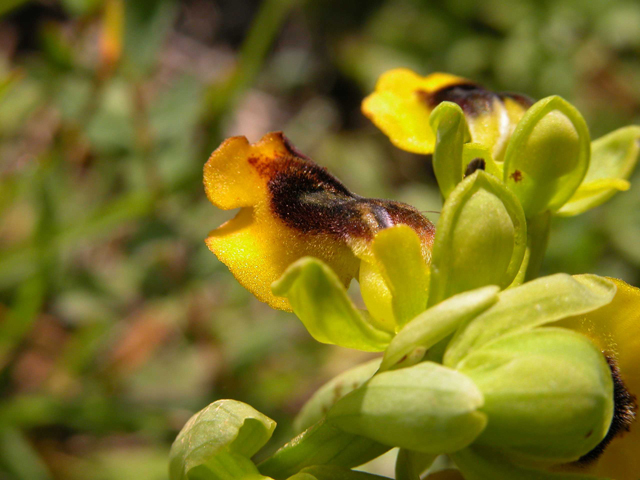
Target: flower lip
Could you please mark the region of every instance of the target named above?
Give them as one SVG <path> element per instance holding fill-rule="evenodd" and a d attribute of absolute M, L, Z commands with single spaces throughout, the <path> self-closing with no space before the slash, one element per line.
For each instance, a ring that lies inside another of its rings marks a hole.
<path fill-rule="evenodd" d="M 408 225 L 419 235 L 424 262 L 429 261 L 435 226 L 414 207 L 395 201 L 366 198 L 353 194 L 324 168 L 319 166 L 292 146 L 280 131 L 265 135 L 258 143 L 250 144 L 245 137 L 234 137 L 225 141 L 211 156 L 204 168 L 204 183 L 208 198 L 215 206 L 226 210 L 240 208 L 237 216 L 211 232 L 206 240 L 207 246 L 231 271 L 240 283 L 262 300 L 279 309 L 290 310 L 287 299 L 273 296 L 270 285 L 281 276 L 289 265 L 306 255 L 317 258 L 332 267 L 345 287 L 358 273 L 360 261 L 372 257 L 371 248 L 372 240 L 378 231 L 400 224 Z"/>
<path fill-rule="evenodd" d="M 629 392 L 621 377 L 619 368 L 613 356 L 604 354 L 611 370 L 614 388 L 614 412 L 610 427 L 605 437 L 596 447 L 579 459 L 576 463 L 579 465 L 588 465 L 596 461 L 605 451 L 614 438 L 621 436 L 630 431 L 631 426 L 636 419 L 638 409 L 638 405 L 635 396 Z"/>

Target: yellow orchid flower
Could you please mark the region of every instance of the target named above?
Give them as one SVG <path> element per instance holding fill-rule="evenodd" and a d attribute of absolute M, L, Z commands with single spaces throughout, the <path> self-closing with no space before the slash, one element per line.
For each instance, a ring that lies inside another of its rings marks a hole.
<path fill-rule="evenodd" d="M 619 480 L 637 480 L 640 473 L 640 424 L 637 417 L 640 394 L 640 289 L 629 285 L 621 280 L 610 278 L 616 285 L 617 292 L 611 303 L 591 313 L 563 320 L 554 325 L 572 329 L 582 333 L 591 339 L 605 354 L 610 364 L 614 381 L 615 409 L 614 417 L 608 433 L 600 445 L 577 463 L 566 468 L 575 472 Z"/>
<path fill-rule="evenodd" d="M 637 417 L 640 389 L 640 289 L 629 285 L 621 280 L 610 278 L 617 288 L 616 294 L 612 302 L 592 312 L 556 322 L 552 325 L 567 328 L 581 333 L 586 336 L 604 352 L 609 362 L 614 382 L 614 415 L 606 437 L 590 452 L 575 463 L 551 468 L 554 474 L 573 473 L 596 478 L 606 478 L 614 480 L 637 480 L 640 470 L 640 424 Z M 461 472 L 452 469 L 428 475 L 426 480 L 466 480 Z M 550 475 L 549 479 L 557 477 Z"/>
<path fill-rule="evenodd" d="M 272 293 L 271 286 L 294 261 L 306 256 L 313 256 L 324 262 L 334 271 L 345 286 L 358 274 L 361 260 L 372 257 L 371 246 L 374 236 L 379 231 L 398 224 L 408 225 L 417 233 L 421 241 L 423 257 L 428 261 L 434 233 L 434 225 L 415 208 L 399 202 L 366 198 L 353 194 L 331 174 L 295 149 L 281 132 L 266 134 L 260 141 L 252 145 L 243 137 L 234 137 L 226 140 L 213 153 L 204 167 L 204 183 L 207 196 L 214 205 L 225 210 L 241 208 L 235 217 L 210 233 L 205 244 L 231 271 L 240 283 L 262 301 L 277 309 L 292 310 L 289 301 Z"/>
<path fill-rule="evenodd" d="M 534 102 L 524 95 L 508 93 L 494 93 L 467 79 L 444 73 L 434 73 L 425 77 L 420 76 L 410 70 L 401 68 L 392 70 L 383 74 L 378 81 L 374 92 L 362 102 L 362 111 L 379 128 L 387 135 L 393 144 L 400 148 L 414 153 L 427 154 L 432 153 L 435 145 L 435 135 L 429 125 L 430 114 L 438 104 L 444 101 L 450 101 L 460 105 L 467 118 L 472 142 L 480 144 L 490 149 L 495 160 L 501 160 L 509 138 L 515 127 L 525 112 Z"/>

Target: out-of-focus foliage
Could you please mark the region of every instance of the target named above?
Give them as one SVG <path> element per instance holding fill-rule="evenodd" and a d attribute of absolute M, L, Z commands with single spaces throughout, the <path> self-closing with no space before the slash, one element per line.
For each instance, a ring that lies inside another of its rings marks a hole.
<path fill-rule="evenodd" d="M 519 0 L 453 1 L 383 0 L 360 2 L 282 0 L 154 1 L 94 0 L 35 1 L 9 0 L 0 4 L 0 479 L 166 479 L 169 445 L 190 415 L 218 398 L 233 398 L 247 402 L 279 423 L 266 454 L 292 435 L 292 416 L 320 384 L 368 356 L 315 342 L 291 314 L 276 312 L 254 300 L 209 252 L 203 241 L 209 231 L 233 215 L 213 208 L 205 198 L 201 176 L 205 159 L 224 137 L 242 134 L 254 142 L 269 130 L 283 130 L 299 148 L 327 167 L 359 194 L 405 201 L 421 209 L 438 211 L 441 203 L 429 160 L 397 149 L 360 114 L 359 105 L 384 70 L 407 66 L 424 75 L 439 70 L 478 80 L 493 90 L 516 90 L 537 98 L 557 93 L 576 105 L 585 116 L 593 138 L 640 119 L 640 4 L 632 0 Z M 619 277 L 637 286 L 640 279 L 640 178 L 636 173 L 630 190 L 602 207 L 576 218 L 555 219 L 544 273 L 586 271 Z M 391 474 L 388 464 L 377 464 L 378 472 Z"/>

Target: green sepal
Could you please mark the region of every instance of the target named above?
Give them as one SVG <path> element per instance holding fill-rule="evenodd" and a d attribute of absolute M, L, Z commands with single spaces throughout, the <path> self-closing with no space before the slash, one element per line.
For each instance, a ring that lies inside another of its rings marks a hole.
<path fill-rule="evenodd" d="M 604 478 L 587 475 L 564 473 L 553 473 L 537 469 L 532 469 L 518 466 L 510 462 L 504 455 L 489 448 L 475 445 L 450 455 L 452 459 L 461 471 L 466 480 L 548 480 L 611 480 Z"/>
<path fill-rule="evenodd" d="M 491 307 L 465 325 L 461 325 L 448 347 L 443 360 L 444 365 L 454 368 L 466 355 L 503 335 L 527 330 L 572 316 L 590 312 L 611 302 L 616 292 L 616 287 L 612 282 L 596 275 L 578 275 L 572 277 L 566 274 L 557 274 L 537 279 L 517 287 L 500 292 L 496 303 Z"/>
<path fill-rule="evenodd" d="M 592 142 L 591 147 L 591 158 L 588 170 L 582 183 L 567 203 L 560 208 L 557 215 L 566 216 L 577 215 L 602 204 L 612 197 L 616 192 L 627 190 L 630 185 L 628 179 L 636 166 L 640 150 L 640 126 L 627 126 L 610 133 Z"/>
<path fill-rule="evenodd" d="M 273 283 L 272 290 L 275 295 L 287 297 L 293 310 L 312 336 L 319 342 L 367 351 L 381 351 L 385 349 L 391 338 L 390 334 L 376 328 L 356 309 L 336 274 L 324 262 L 312 257 L 305 257 L 290 265 L 279 280 Z"/>
<path fill-rule="evenodd" d="M 375 475 L 363 472 L 355 471 L 343 467 L 324 465 L 316 466 L 307 467 L 297 474 L 289 478 L 288 480 L 392 480 L 386 477 Z"/>
<path fill-rule="evenodd" d="M 358 388 L 373 376 L 379 368 L 382 359 L 378 358 L 357 366 L 338 375 L 318 389 L 302 408 L 294 421 L 294 430 L 299 433 L 310 427 L 322 419 L 333 405 L 341 398 L 352 391 Z"/>
<path fill-rule="evenodd" d="M 499 180 L 483 171 L 476 171 L 460 183 L 445 202 L 437 227 L 432 253 L 430 290 L 428 305 L 433 305 L 457 293 L 478 288 L 487 285 L 498 285 L 501 289 L 509 286 L 518 272 L 524 256 L 526 245 L 526 221 L 521 207 L 515 196 L 505 188 Z"/>
<path fill-rule="evenodd" d="M 606 435 L 613 415 L 613 382 L 609 366 L 600 350 L 582 334 L 563 328 L 545 327 L 503 336 L 468 355 L 458 366 L 458 370 L 469 376 L 483 393 L 485 401 L 482 411 L 488 418 L 487 427 L 476 440 L 475 444 L 490 445 L 503 451 L 519 462 L 558 464 L 575 461 L 596 447 Z"/>
<path fill-rule="evenodd" d="M 220 400 L 213 403 L 193 416 L 183 428 L 172 445 L 170 456 L 170 480 L 226 480 L 263 479 L 250 459 L 270 438 L 276 426 L 275 422 L 246 404 L 232 400 Z"/>
<path fill-rule="evenodd" d="M 436 454 L 452 452 L 465 447 L 477 437 L 486 425 L 486 416 L 478 411 L 483 404 L 482 395 L 473 382 L 465 375 L 432 362 L 423 362 L 411 367 L 379 373 L 363 386 L 347 395 L 337 402 L 327 415 L 327 421 L 348 432 L 370 438 L 381 443 L 426 453 Z"/>
<path fill-rule="evenodd" d="M 393 300 L 391 292 L 382 274 L 378 265 L 374 263 L 374 259 L 363 259 L 360 264 L 358 280 L 361 295 L 371 317 L 370 321 L 378 329 L 392 333 L 395 333 L 396 324 L 393 309 Z"/>
<path fill-rule="evenodd" d="M 537 102 L 528 109 L 518 124 L 512 135 L 506 150 L 504 163 L 503 180 L 509 189 L 517 195 L 528 219 L 547 210 L 556 211 L 570 199 L 582 182 L 589 166 L 590 150 L 590 137 L 586 122 L 577 109 L 560 97 L 550 96 Z"/>
<path fill-rule="evenodd" d="M 480 158 L 484 160 L 485 166 L 484 170 L 488 173 L 500 179 L 503 177 L 502 164 L 498 164 L 494 159 L 489 148 L 482 144 L 473 142 L 463 144 L 463 175 L 465 174 L 470 163 L 475 159 Z"/>
<path fill-rule="evenodd" d="M 395 474 L 396 480 L 420 480 L 421 476 L 433 463 L 437 457 L 437 455 L 403 449 L 399 449 L 395 467 Z"/>
<path fill-rule="evenodd" d="M 384 371 L 393 368 L 403 368 L 416 363 L 421 360 L 423 354 L 430 348 L 454 332 L 459 325 L 472 319 L 495 303 L 498 298 L 499 287 L 495 286 L 489 286 L 455 295 L 423 312 L 407 324 L 393 339 L 385 351 L 380 370 Z"/>
<path fill-rule="evenodd" d="M 285 479 L 299 472 L 306 467 L 317 465 L 334 465 L 347 468 L 352 468 L 364 464 L 388 451 L 390 447 L 377 442 L 369 438 L 355 434 L 349 433 L 321 419 L 321 421 L 317 423 L 279 449 L 273 456 L 259 464 L 258 468 L 261 473 L 277 480 Z"/>
<path fill-rule="evenodd" d="M 372 249 L 380 270 L 392 296 L 392 305 L 397 330 L 407 322 L 426 309 L 429 285 L 429 269 L 425 255 L 422 250 L 422 243 L 416 232 L 410 227 L 406 225 L 399 225 L 383 230 L 377 233 L 372 243 Z"/>
<path fill-rule="evenodd" d="M 460 106 L 452 102 L 445 101 L 439 104 L 433 111 L 430 116 L 429 122 L 432 130 L 436 136 L 436 141 L 433 153 L 433 168 L 442 195 L 446 199 L 463 177 L 463 162 L 462 155 L 464 143 L 469 141 L 471 137 L 464 114 Z"/>

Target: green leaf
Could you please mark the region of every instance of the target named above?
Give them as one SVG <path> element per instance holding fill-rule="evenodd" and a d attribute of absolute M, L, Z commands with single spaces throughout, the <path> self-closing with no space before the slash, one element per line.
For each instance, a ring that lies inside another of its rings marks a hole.
<path fill-rule="evenodd" d="M 328 413 L 327 420 L 345 431 L 370 438 L 381 443 L 426 453 L 438 454 L 456 451 L 470 444 L 486 426 L 486 416 L 477 410 L 483 405 L 482 394 L 467 376 L 432 362 L 425 362 L 407 368 L 384 372 L 376 375 L 363 386 L 342 398 Z"/>
<path fill-rule="evenodd" d="M 588 128 L 581 114 L 570 104 L 560 97 L 552 96 L 539 101 L 529 108 L 518 124 L 509 142 L 505 155 L 503 180 L 509 189 L 517 195 L 528 219 L 547 210 L 556 211 L 565 204 L 578 188 L 585 176 L 589 165 L 590 149 L 590 138 Z"/>
<path fill-rule="evenodd" d="M 318 389 L 301 410 L 294 422 L 294 428 L 296 432 L 301 432 L 321 420 L 335 403 L 341 398 L 352 391 L 358 388 L 375 374 L 380 365 L 381 359 L 378 358 L 357 366 L 335 377 Z"/>
<path fill-rule="evenodd" d="M 294 475 L 306 467 L 317 465 L 334 465 L 347 468 L 359 466 L 381 455 L 391 448 L 368 438 L 347 432 L 322 420 L 293 439 L 277 451 L 273 456 L 261 463 L 258 467 L 260 472 L 277 480 L 284 479 Z"/>
<path fill-rule="evenodd" d="M 396 367 L 406 367 L 418 362 L 426 351 L 455 331 L 459 324 L 467 322 L 491 306 L 497 301 L 499 288 L 495 286 L 489 286 L 456 295 L 430 308 L 409 322 L 393 339 L 385 352 L 380 369 L 384 371 Z M 412 358 L 414 363 L 409 363 Z"/>
<path fill-rule="evenodd" d="M 412 451 L 404 449 L 400 449 L 397 457 L 395 471 L 396 480 L 420 480 L 421 476 L 433 463 L 438 455 Z"/>
<path fill-rule="evenodd" d="M 596 447 L 606 435 L 613 415 L 613 382 L 609 366 L 600 350 L 582 334 L 567 329 L 546 327 L 503 336 L 468 355 L 458 366 L 458 370 L 469 376 L 483 393 L 485 401 L 482 411 L 488 418 L 487 426 L 474 443 L 480 445 L 490 445 L 521 461 L 559 464 L 575 461 Z"/>
<path fill-rule="evenodd" d="M 517 466 L 512 463 L 502 455 L 486 447 L 474 446 L 455 453 L 451 456 L 454 461 L 463 474 L 466 480 L 515 480 L 607 480 L 607 479 L 586 475 L 563 473 L 552 473 L 541 470 L 535 470 Z"/>
<path fill-rule="evenodd" d="M 501 292 L 497 303 L 474 319 L 467 325 L 461 325 L 450 344 L 444 357 L 443 364 L 453 368 L 469 353 L 505 334 L 524 331 L 571 316 L 589 312 L 611 302 L 615 294 L 616 288 L 612 282 L 594 275 L 581 275 L 572 277 L 565 274 L 557 274 L 537 279 L 514 288 Z"/>
<path fill-rule="evenodd" d="M 335 466 L 321 465 L 323 466 L 314 466 L 305 468 L 299 473 L 289 478 L 288 480 L 391 480 L 389 478 L 363 472 L 353 471 L 346 468 Z"/>
<path fill-rule="evenodd" d="M 526 221 L 521 207 L 514 195 L 507 190 L 499 180 L 483 171 L 476 171 L 457 186 L 445 203 L 437 226 L 432 253 L 430 290 L 428 304 L 433 305 L 455 294 L 487 285 L 496 285 L 505 289 L 515 278 L 523 259 L 526 246 Z"/>
<path fill-rule="evenodd" d="M 397 327 L 401 327 L 407 322 L 426 309 L 429 284 L 429 268 L 422 249 L 422 244 L 416 232 L 407 225 L 398 225 L 378 232 L 372 243 L 373 254 L 378 263 L 385 282 L 388 286 L 392 296 L 392 305 Z"/>
<path fill-rule="evenodd" d="M 376 328 L 366 320 L 354 306 L 337 276 L 328 266 L 316 258 L 306 257 L 293 263 L 285 272 L 280 279 L 272 284 L 273 294 L 287 297 L 294 311 L 312 336 L 320 342 L 367 351 L 383 351 L 391 338 L 390 334 Z"/>
<path fill-rule="evenodd" d="M 587 173 L 581 185 L 565 205 L 558 211 L 558 215 L 567 216 L 577 215 L 602 204 L 619 191 L 623 191 L 629 189 L 629 184 L 627 180 L 633 171 L 637 163 L 640 150 L 640 126 L 626 126 L 595 140 L 591 145 L 591 159 Z"/>
<path fill-rule="evenodd" d="M 429 121 L 432 129 L 436 136 L 436 142 L 433 154 L 433 168 L 442 195 L 446 199 L 463 178 L 462 161 L 463 144 L 471 139 L 470 134 L 464 114 L 460 106 L 452 102 L 445 101 L 439 104 L 431 113 Z"/>
<path fill-rule="evenodd" d="M 193 416 L 182 429 L 172 446 L 170 456 L 170 480 L 194 479 L 221 480 L 262 478 L 250 459 L 270 438 L 276 426 L 275 422 L 246 404 L 232 400 L 220 400 L 213 403 Z"/>

